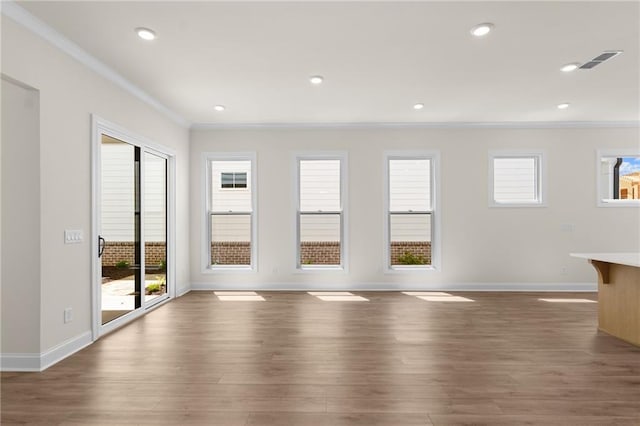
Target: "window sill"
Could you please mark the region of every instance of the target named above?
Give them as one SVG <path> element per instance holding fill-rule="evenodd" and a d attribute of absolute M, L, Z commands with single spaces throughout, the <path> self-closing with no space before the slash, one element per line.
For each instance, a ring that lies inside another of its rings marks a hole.
<path fill-rule="evenodd" d="M 546 203 L 538 202 L 532 202 L 510 203 L 504 203 L 494 202 L 489 204 L 489 208 L 542 208 L 547 207 Z"/>
<path fill-rule="evenodd" d="M 204 269 L 202 271 L 203 274 L 249 274 L 257 272 L 256 268 L 249 266 L 240 266 L 227 265 L 223 266 L 217 266 L 213 267 L 211 266 Z"/>
<path fill-rule="evenodd" d="M 629 200 L 609 199 L 603 199 L 598 202 L 598 207 L 640 207 L 640 200 Z"/>
<path fill-rule="evenodd" d="M 299 274 L 308 274 L 327 273 L 332 274 L 341 273 L 345 273 L 348 271 L 344 267 L 340 266 L 308 266 L 306 267 L 301 267 L 295 269 L 294 273 Z"/>
<path fill-rule="evenodd" d="M 399 265 L 391 267 L 387 267 L 384 271 L 385 274 L 404 274 L 419 273 L 417 274 L 438 272 L 438 269 L 432 265 L 427 266 L 413 265 L 408 265 L 404 266 Z"/>

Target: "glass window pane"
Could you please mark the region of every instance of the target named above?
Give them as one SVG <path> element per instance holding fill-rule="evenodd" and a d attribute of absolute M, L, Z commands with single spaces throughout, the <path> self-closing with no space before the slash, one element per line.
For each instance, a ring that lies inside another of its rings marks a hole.
<path fill-rule="evenodd" d="M 389 189 L 390 211 L 431 211 L 431 206 L 430 169 L 431 164 L 429 159 L 391 159 L 389 162 Z"/>
<path fill-rule="evenodd" d="M 533 202 L 538 201 L 537 188 L 537 160 L 533 157 L 523 158 L 494 158 L 494 200 L 497 202 L 507 203 L 514 202 Z"/>
<path fill-rule="evenodd" d="M 431 214 L 390 214 L 389 220 L 390 232 L 390 262 L 392 266 L 405 265 L 412 265 L 416 266 L 423 265 L 427 266 L 431 265 L 431 243 L 432 239 L 431 230 Z"/>
<path fill-rule="evenodd" d="M 252 211 L 252 200 L 250 184 L 251 178 L 251 160 L 235 160 L 231 161 L 223 160 L 218 161 L 211 161 L 211 211 L 225 212 L 232 211 L 237 212 L 248 212 Z M 236 174 L 243 174 L 246 189 L 235 191 L 225 190 L 229 188 L 234 188 L 234 179 Z"/>
<path fill-rule="evenodd" d="M 136 289 L 140 284 L 140 271 L 135 269 L 136 259 L 139 252 L 139 236 L 136 230 L 136 196 L 139 186 L 136 156 L 137 147 L 102 134 L 101 153 L 101 235 L 105 240 L 104 251 L 101 258 L 102 277 L 101 294 L 101 323 L 105 324 L 140 307 L 139 302 L 140 298 L 136 296 Z"/>
<path fill-rule="evenodd" d="M 340 160 L 301 160 L 299 165 L 300 169 L 300 211 L 341 211 L 340 194 Z"/>
<path fill-rule="evenodd" d="M 640 200 L 640 156 L 614 156 L 610 157 L 601 157 L 601 164 L 602 166 L 600 179 L 601 191 L 604 199 L 636 200 Z"/>
<path fill-rule="evenodd" d="M 618 193 L 619 199 L 636 200 L 640 199 L 640 156 L 636 157 L 620 157 L 621 162 L 618 168 L 619 183 L 618 188 Z"/>
<path fill-rule="evenodd" d="M 251 265 L 251 214 L 235 215 L 223 215 L 211 214 L 211 265 Z"/>
<path fill-rule="evenodd" d="M 167 292 L 166 270 L 167 260 L 167 238 L 166 205 L 167 160 L 150 153 L 144 153 L 145 174 L 144 179 L 144 226 L 145 248 L 145 300 L 149 301 Z"/>
<path fill-rule="evenodd" d="M 247 174 L 245 173 L 235 173 L 234 176 L 234 187 L 237 188 L 246 188 L 247 186 Z"/>
<path fill-rule="evenodd" d="M 233 188 L 233 173 L 221 173 L 221 187 L 224 188 Z"/>
<path fill-rule="evenodd" d="M 300 214 L 300 262 L 302 266 L 309 265 L 341 265 L 341 214 Z"/>

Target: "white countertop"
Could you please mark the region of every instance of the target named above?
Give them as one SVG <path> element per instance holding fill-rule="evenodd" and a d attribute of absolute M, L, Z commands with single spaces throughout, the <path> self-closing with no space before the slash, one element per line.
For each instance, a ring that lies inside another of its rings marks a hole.
<path fill-rule="evenodd" d="M 587 259 L 630 266 L 640 267 L 640 253 L 571 253 L 570 256 L 574 257 Z"/>

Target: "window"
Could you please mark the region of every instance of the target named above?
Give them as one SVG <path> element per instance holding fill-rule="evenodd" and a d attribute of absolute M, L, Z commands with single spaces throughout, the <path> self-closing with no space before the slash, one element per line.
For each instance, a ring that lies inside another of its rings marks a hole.
<path fill-rule="evenodd" d="M 543 156 L 542 152 L 528 153 L 506 152 L 495 151 L 489 154 L 489 160 L 490 178 L 489 187 L 490 205 L 496 207 L 504 206 L 511 207 L 543 206 Z"/>
<path fill-rule="evenodd" d="M 611 151 L 598 151 L 598 204 L 601 206 L 640 206 L 640 152 L 625 150 Z"/>
<path fill-rule="evenodd" d="M 255 156 L 251 154 L 236 154 L 220 155 L 210 154 L 206 156 L 207 180 L 206 184 L 207 200 L 206 225 L 204 229 L 208 229 L 207 236 L 205 242 L 203 263 L 206 270 L 233 269 L 254 269 L 256 253 L 255 236 L 255 181 L 253 177 L 255 173 Z M 242 189 L 242 191 L 229 191 L 229 189 Z"/>
<path fill-rule="evenodd" d="M 344 269 L 345 259 L 344 229 L 345 225 L 344 209 L 345 185 L 344 173 L 345 161 L 345 155 L 330 155 L 326 156 L 296 157 L 297 180 L 297 269 L 319 269 L 323 268 Z"/>
<path fill-rule="evenodd" d="M 224 189 L 247 189 L 247 172 L 222 172 L 220 179 L 221 184 L 220 187 Z"/>
<path fill-rule="evenodd" d="M 385 232 L 385 254 L 387 270 L 398 270 L 434 269 L 434 256 L 438 255 L 433 238 L 436 233 L 435 173 L 437 166 L 437 154 L 429 153 L 404 154 L 386 153 L 385 158 L 386 221 Z"/>

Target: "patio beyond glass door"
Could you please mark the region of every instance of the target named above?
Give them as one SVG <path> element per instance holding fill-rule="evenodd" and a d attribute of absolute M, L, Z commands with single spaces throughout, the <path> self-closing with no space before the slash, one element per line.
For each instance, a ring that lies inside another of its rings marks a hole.
<path fill-rule="evenodd" d="M 168 241 L 167 237 L 168 215 L 168 157 L 154 151 L 128 143 L 103 134 L 101 138 L 100 157 L 99 257 L 101 273 L 100 293 L 101 325 L 106 324 L 145 306 L 150 306 L 168 297 L 167 263 Z"/>
<path fill-rule="evenodd" d="M 140 148 L 103 134 L 101 147 L 100 253 L 102 277 L 101 290 L 101 324 L 105 324 L 141 307 L 141 268 L 140 186 Z"/>
<path fill-rule="evenodd" d="M 144 299 L 147 304 L 159 299 L 167 293 L 167 159 L 146 151 L 143 156 L 144 162 L 144 200 L 143 207 L 144 235 L 145 295 Z"/>

